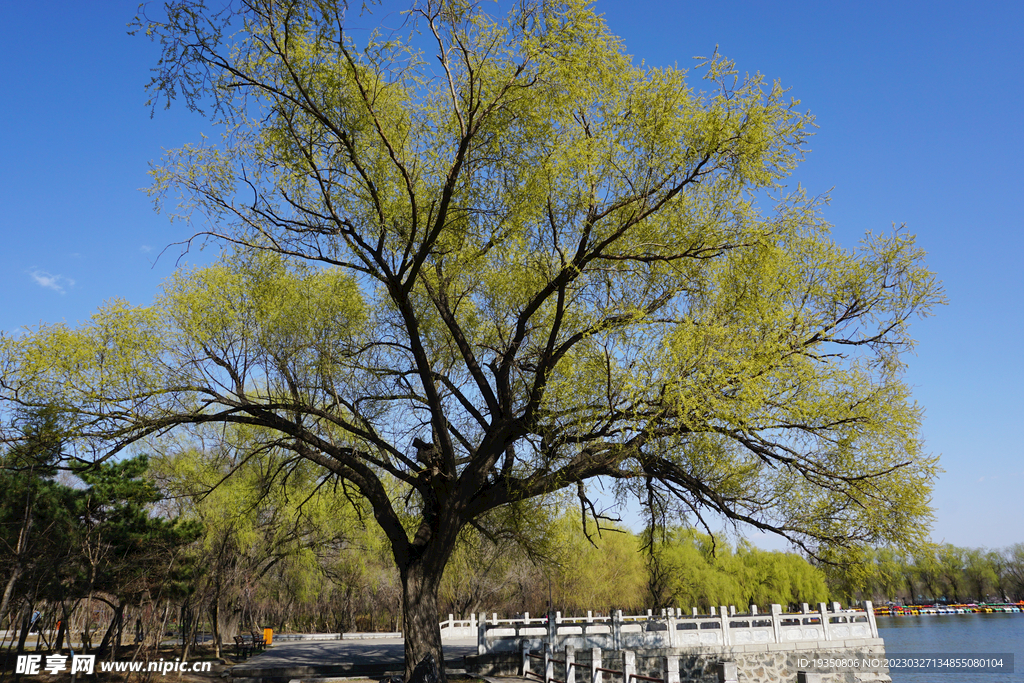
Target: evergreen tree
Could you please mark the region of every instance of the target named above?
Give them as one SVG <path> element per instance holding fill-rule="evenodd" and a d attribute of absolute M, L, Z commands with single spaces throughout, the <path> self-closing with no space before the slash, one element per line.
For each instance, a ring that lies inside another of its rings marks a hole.
<path fill-rule="evenodd" d="M 73 528 L 72 515 L 74 492 L 56 481 L 63 448 L 63 440 L 56 412 L 48 407 L 22 413 L 17 417 L 19 438 L 9 450 L 0 456 L 0 548 L 0 577 L 3 581 L 3 592 L 0 598 L 0 624 L 7 618 L 10 629 L 16 620 L 9 612 L 16 602 L 22 604 L 28 614 L 36 600 L 59 593 L 59 586 Z"/>

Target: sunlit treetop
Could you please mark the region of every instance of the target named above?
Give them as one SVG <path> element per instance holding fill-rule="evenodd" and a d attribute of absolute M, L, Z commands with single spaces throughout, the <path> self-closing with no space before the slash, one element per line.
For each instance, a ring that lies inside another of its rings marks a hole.
<path fill-rule="evenodd" d="M 271 430 L 284 446 L 359 489 L 391 543 L 406 586 L 406 611 L 425 606 L 461 529 L 496 508 L 567 490 L 593 515 L 595 485 L 638 497 L 655 515 L 701 522 L 708 514 L 780 533 L 810 551 L 881 541 L 907 543 L 922 535 L 935 463 L 918 440 L 920 414 L 902 377 L 911 319 L 942 301 L 941 289 L 906 231 L 869 235 L 853 250 L 835 244 L 821 215 L 822 204 L 786 184 L 805 151 L 812 122 L 781 85 L 738 73 L 732 62 L 714 54 L 689 74 L 676 68 L 651 68 L 630 55 L 586 2 L 522 2 L 511 8 L 465 2 L 422 2 L 400 15 L 307 0 L 249 0 L 215 15 L 193 0 L 178 0 L 138 25 L 164 47 L 150 90 L 155 103 L 177 99 L 207 112 L 224 136 L 173 150 L 153 170 L 157 206 L 190 225 L 193 234 L 230 245 L 222 263 L 175 277 L 152 308 L 111 305 L 82 328 L 48 327 L 2 343 L 4 400 L 32 404 L 58 401 L 98 457 L 185 425 L 247 422 Z M 395 500 L 388 481 L 407 487 L 411 495 Z M 407 657 L 431 650 L 412 637 Z"/>

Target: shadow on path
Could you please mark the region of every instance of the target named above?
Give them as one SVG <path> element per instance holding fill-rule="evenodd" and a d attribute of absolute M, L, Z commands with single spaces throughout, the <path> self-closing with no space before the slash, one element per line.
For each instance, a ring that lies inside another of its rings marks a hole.
<path fill-rule="evenodd" d="M 404 669 L 404 640 L 396 638 L 320 641 L 296 641 L 275 643 L 265 651 L 230 669 L 233 678 L 255 678 L 270 683 L 304 677 L 327 676 L 353 676 L 382 677 L 386 674 L 402 674 Z M 463 656 L 477 652 L 476 638 L 443 642 L 446 665 L 449 670 L 463 668 Z"/>

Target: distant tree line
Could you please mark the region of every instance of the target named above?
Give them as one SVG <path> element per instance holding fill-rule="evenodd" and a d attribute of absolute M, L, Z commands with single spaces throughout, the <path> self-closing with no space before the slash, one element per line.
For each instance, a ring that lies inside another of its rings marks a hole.
<path fill-rule="evenodd" d="M 925 545 L 911 551 L 901 551 L 890 548 L 878 548 L 865 551 L 861 561 L 851 567 L 830 571 L 830 585 L 834 591 L 849 600 L 874 599 L 876 603 L 891 602 L 913 604 L 989 602 L 997 603 L 1024 601 L 1024 543 L 1017 543 L 1000 549 L 968 548 L 946 543 Z"/>

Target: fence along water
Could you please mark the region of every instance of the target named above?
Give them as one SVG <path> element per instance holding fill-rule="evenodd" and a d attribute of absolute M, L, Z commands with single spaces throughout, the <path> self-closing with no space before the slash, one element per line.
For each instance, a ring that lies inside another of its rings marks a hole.
<path fill-rule="evenodd" d="M 843 610 L 838 604 L 819 603 L 818 610 L 813 612 L 805 602 L 800 613 L 784 613 L 780 605 L 772 605 L 769 613 L 760 615 L 755 605 L 747 613 L 737 614 L 735 607 L 720 607 L 709 615 L 692 614 L 684 617 L 679 609 L 665 610 L 660 618 L 648 611 L 648 615 L 624 616 L 618 610 L 610 617 L 596 617 L 566 618 L 557 612 L 552 620 L 545 618 L 497 619 L 495 614 L 489 622 L 484 614 L 476 621 L 478 654 L 519 651 L 524 642 L 530 650 L 539 649 L 546 643 L 552 648 L 563 649 L 569 645 L 578 650 L 596 648 L 608 650 L 655 649 L 703 647 L 732 647 L 756 644 L 804 643 L 877 639 L 878 633 L 872 605 L 867 601 L 864 609 Z M 465 629 L 470 624 L 456 626 L 450 618 L 451 638 L 455 628 Z"/>

